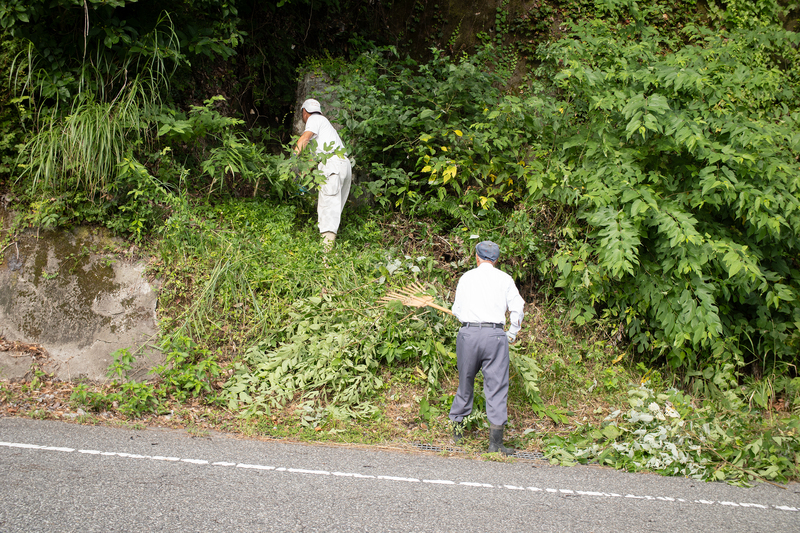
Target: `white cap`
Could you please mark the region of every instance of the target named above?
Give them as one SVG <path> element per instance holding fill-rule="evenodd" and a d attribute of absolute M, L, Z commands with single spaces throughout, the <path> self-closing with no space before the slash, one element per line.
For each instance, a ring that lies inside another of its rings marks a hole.
<path fill-rule="evenodd" d="M 301 109 L 305 109 L 308 113 L 321 112 L 321 107 L 319 102 L 315 99 L 308 99 L 303 102 Z"/>

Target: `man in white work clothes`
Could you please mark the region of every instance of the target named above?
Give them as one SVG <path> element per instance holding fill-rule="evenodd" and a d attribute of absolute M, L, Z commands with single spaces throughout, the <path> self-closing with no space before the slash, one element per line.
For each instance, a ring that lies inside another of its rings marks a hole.
<path fill-rule="evenodd" d="M 320 160 L 318 167 L 326 178 L 319 191 L 318 204 L 318 227 L 324 241 L 325 248 L 329 250 L 332 246 L 339 228 L 342 212 L 350 191 L 352 170 L 350 161 L 346 154 L 344 145 L 336 130 L 322 114 L 320 103 L 314 99 L 308 99 L 303 102 L 301 111 L 305 129 L 297 142 L 294 150 L 298 155 L 310 142 Z"/>
<path fill-rule="evenodd" d="M 462 324 L 458 334 L 456 347 L 459 384 L 449 415 L 454 427 L 453 438 L 457 444 L 463 436 L 463 419 L 472 412 L 474 393 L 474 380 L 479 370 L 483 372 L 487 416 L 490 423 L 490 442 L 488 451 L 512 455 L 516 451 L 503 445 L 504 426 L 507 421 L 507 404 L 509 384 L 509 342 L 513 342 L 521 326 L 525 304 L 511 276 L 493 266 L 499 257 L 499 246 L 492 241 L 482 241 L 476 247 L 477 267 L 465 273 L 458 282 L 452 311 Z M 504 331 L 506 311 L 510 311 L 510 323 L 508 331 Z"/>

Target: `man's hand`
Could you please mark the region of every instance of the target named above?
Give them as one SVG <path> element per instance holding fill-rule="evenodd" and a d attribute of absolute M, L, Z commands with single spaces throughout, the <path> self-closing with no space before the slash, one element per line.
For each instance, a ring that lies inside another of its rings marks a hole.
<path fill-rule="evenodd" d="M 506 332 L 506 336 L 508 340 L 509 344 L 510 344 L 514 343 L 516 337 L 517 336 L 507 331 Z"/>
<path fill-rule="evenodd" d="M 314 134 L 313 132 L 309 131 L 304 131 L 298 140 L 294 149 L 295 154 L 299 154 L 303 151 L 310 141 Z"/>

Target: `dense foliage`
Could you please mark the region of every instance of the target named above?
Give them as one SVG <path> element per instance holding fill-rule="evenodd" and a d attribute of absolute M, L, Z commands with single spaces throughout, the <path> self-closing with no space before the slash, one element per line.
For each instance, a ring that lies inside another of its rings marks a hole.
<path fill-rule="evenodd" d="M 569 237 L 554 258 L 564 288 L 591 316 L 596 302 L 602 302 L 621 320 L 632 341 L 642 349 L 665 355 L 672 366 L 696 367 L 755 364 L 772 369 L 778 363 L 794 363 L 800 346 L 798 334 L 800 274 L 798 267 L 798 182 L 800 178 L 797 94 L 797 34 L 775 30 L 768 32 L 740 30 L 720 33 L 687 27 L 685 45 L 659 42 L 657 33 L 633 43 L 622 29 L 596 24 L 577 27 L 581 40 L 562 40 L 543 52 L 545 60 L 565 65 L 555 79 L 563 98 L 561 111 L 574 117 L 574 129 L 562 137 L 559 163 L 565 179 L 549 196 L 576 208 Z M 675 52 L 661 53 L 664 48 L 676 48 Z"/>
<path fill-rule="evenodd" d="M 261 127 L 288 123 L 296 67 L 311 27 L 313 2 L 165 2 L 158 11 L 138 1 L 1 0 L 3 90 L 0 125 L 22 124 L 0 138 L 0 175 L 11 170 L 16 151 L 16 191 L 28 203 L 24 221 L 47 228 L 79 222 L 102 223 L 142 244 L 157 239 L 154 273 L 164 277 L 161 305 L 166 363 L 156 384 L 125 382 L 132 355 L 117 353 L 110 395 L 78 387 L 74 400 L 99 410 L 118 404 L 129 414 L 164 411 L 169 402 L 194 398 L 260 417 L 289 406 L 308 427 L 379 416 L 378 395 L 394 377 L 425 384 L 425 398 L 415 398 L 422 420 L 435 421 L 450 400 L 439 385 L 454 368 L 452 322 L 434 312 L 375 307 L 384 285 L 425 279 L 432 294 L 447 294 L 477 239 L 492 238 L 504 249 L 503 265 L 527 291 L 566 296 L 572 323 L 606 333 L 594 382 L 572 384 L 590 394 L 599 385 L 618 392 L 620 374 L 608 354 L 622 346 L 650 366 L 665 363 L 690 380 L 709 402 L 697 407 L 678 390 L 634 388 L 630 410 L 550 443 L 549 456 L 562 462 L 591 461 L 709 479 L 788 479 L 797 476 L 798 426 L 739 411 L 770 408 L 780 393 L 797 415 L 800 396 L 796 368 L 800 351 L 800 134 L 800 36 L 781 27 L 782 9 L 776 0 L 711 2 L 701 11 L 694 2 L 610 0 L 539 3 L 516 20 L 500 5 L 491 32 L 479 32 L 476 52 L 453 55 L 457 30 L 444 47 L 430 47 L 426 61 L 405 57 L 401 47 L 375 47 L 342 29 L 314 34 L 318 58 L 328 56 L 327 43 L 360 53 L 357 58 L 310 61 L 335 81 L 333 114 L 357 163 L 355 196 L 366 194 L 377 208 L 365 222 L 351 209 L 335 252 L 321 262 L 308 189 L 320 183 L 310 160 L 289 156 L 286 131 Z M 565 411 L 544 404 L 540 379 L 549 373 L 555 380 L 584 357 L 582 351 L 566 362 L 532 341 L 512 350 L 516 398 L 557 423 L 567 421 Z M 407 228 L 425 251 L 409 256 L 377 224 L 401 212 L 418 224 Z M 444 248 L 435 261 L 428 253 L 435 241 Z M 211 351 L 218 348 L 233 360 L 222 363 Z M 253 196 L 250 202 L 230 202 L 230 196 Z M 321 2 L 332 14 L 339 3 Z"/>
<path fill-rule="evenodd" d="M 76 95 L 87 90 L 96 93 L 104 93 L 110 101 L 124 85 L 126 77 L 134 78 L 153 58 L 179 63 L 204 55 L 232 56 L 243 35 L 237 28 L 237 11 L 234 2 L 209 0 L 198 2 L 161 2 L 156 9 L 150 3 L 125 0 L 76 2 L 68 0 L 6 0 L 0 4 L 0 27 L 8 30 L 15 37 L 30 44 L 30 56 L 21 58 L 23 68 L 37 90 L 35 96 L 42 99 L 41 106 L 54 97 L 68 103 Z M 163 31 L 165 24 L 177 28 L 175 33 Z M 87 69 L 97 70 L 100 76 L 87 76 Z"/>
<path fill-rule="evenodd" d="M 0 1 L 0 24 L 4 46 L 0 57 L 3 73 L 1 97 L 3 124 L 11 125 L 0 141 L 1 175 L 16 166 L 14 177 L 30 209 L 25 221 L 47 228 L 81 222 L 101 223 L 142 242 L 171 212 L 169 192 L 232 195 L 285 194 L 289 175 L 308 166 L 304 163 L 290 167 L 281 157 L 273 157 L 278 138 L 289 139 L 281 127 L 292 117 L 284 111 L 293 104 L 295 65 L 313 43 L 323 46 L 331 41 L 315 24 L 315 38 L 299 46 L 298 33 L 310 31 L 306 20 L 315 7 L 305 2 L 238 3 L 209 1 L 161 3 L 156 10 L 149 2 L 128 1 L 75 3 L 65 0 L 28 2 Z M 315 8 L 324 15 L 336 12 L 337 3 L 323 2 Z M 277 26 L 284 26 L 284 39 L 273 38 Z M 248 11 L 248 20 L 239 19 L 239 6 Z M 248 55 L 246 62 L 236 58 L 237 49 Z M 304 182 L 309 185 L 315 178 L 304 171 Z M 257 33 L 241 47 L 248 31 Z M 279 128 L 271 130 L 260 127 L 266 123 Z"/>
<path fill-rule="evenodd" d="M 742 29 L 713 31 L 691 26 L 684 28 L 681 41 L 667 39 L 652 28 L 595 21 L 574 26 L 574 35 L 541 48 L 541 80 L 556 98 L 492 93 L 485 55 L 449 63 L 441 58 L 418 68 L 418 74 L 370 58 L 359 64 L 356 79 L 340 89 L 341 102 L 350 110 L 347 123 L 377 178 L 367 186 L 388 203 L 419 213 L 441 213 L 478 234 L 480 227 L 491 236 L 513 242 L 506 248 L 524 264 L 540 260 L 541 269 L 574 302 L 573 317 L 581 325 L 599 317 L 618 326 L 640 352 L 663 358 L 675 368 L 703 371 L 724 389 L 735 384 L 737 373 L 747 365 L 779 372 L 796 361 L 800 339 L 800 271 L 798 263 L 799 137 L 797 34 L 772 26 L 770 31 Z M 558 229 L 549 224 L 519 229 L 516 220 L 534 221 L 544 204 L 561 216 Z M 544 237 L 558 232 L 558 245 L 548 250 Z"/>
<path fill-rule="evenodd" d="M 162 299 L 162 313 L 170 318 L 167 327 L 176 336 L 202 337 L 224 345 L 241 346 L 241 358 L 235 364 L 223 396 L 232 410 L 240 408 L 249 415 L 265 415 L 292 402 L 305 421 L 317 425 L 329 419 L 365 418 L 378 412 L 375 396 L 383 387 L 382 363 L 392 366 L 418 365 L 432 393 L 438 392 L 441 373 L 454 370 L 454 343 L 444 316 L 423 310 L 410 316 L 398 305 L 388 310 L 376 302 L 385 283 L 398 284 L 432 272 L 434 262 L 425 257 L 406 258 L 395 248 L 362 249 L 357 242 L 377 232 L 374 220 L 362 229 L 355 220 L 343 233 L 338 255 L 319 262 L 319 241 L 309 226 L 295 227 L 297 216 L 308 216 L 293 206 L 274 206 L 262 201 L 228 203 L 205 209 L 176 212 L 167 224 L 161 242 L 162 270 L 166 276 Z M 212 316 L 226 316 L 222 326 Z M 181 301 L 191 299 L 189 307 Z M 205 231 L 195 231 L 199 224 Z"/>

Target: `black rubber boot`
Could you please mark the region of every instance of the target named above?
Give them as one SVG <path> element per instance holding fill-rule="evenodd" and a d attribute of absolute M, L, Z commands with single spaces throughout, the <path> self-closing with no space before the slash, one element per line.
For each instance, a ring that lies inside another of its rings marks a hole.
<path fill-rule="evenodd" d="M 452 422 L 453 433 L 452 434 L 454 443 L 459 444 L 463 437 L 464 433 L 464 426 L 463 422 Z"/>
<path fill-rule="evenodd" d="M 491 453 L 499 452 L 505 455 L 514 455 L 516 450 L 504 446 L 503 443 L 504 426 L 497 426 L 492 424 L 490 427 L 490 442 L 488 452 Z"/>

